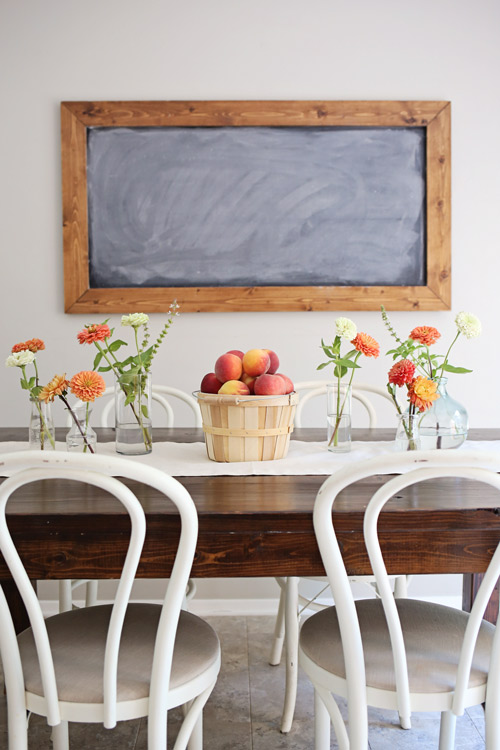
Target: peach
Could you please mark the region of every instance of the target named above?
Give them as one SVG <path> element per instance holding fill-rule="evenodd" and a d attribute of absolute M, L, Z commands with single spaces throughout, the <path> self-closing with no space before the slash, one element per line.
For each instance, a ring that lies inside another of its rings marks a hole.
<path fill-rule="evenodd" d="M 236 354 L 227 353 L 220 356 L 215 363 L 214 371 L 215 375 L 221 383 L 231 380 L 237 380 L 241 377 L 242 371 L 242 361 Z"/>
<path fill-rule="evenodd" d="M 270 358 L 270 366 L 267 372 L 269 374 L 275 374 L 279 367 L 279 360 L 278 355 L 273 351 L 268 349 L 264 349 L 268 354 Z"/>
<path fill-rule="evenodd" d="M 219 394 L 234 395 L 250 395 L 250 390 L 246 384 L 239 380 L 227 380 L 221 387 L 218 392 Z"/>
<path fill-rule="evenodd" d="M 284 392 L 285 394 L 292 393 L 294 390 L 294 385 L 291 379 L 287 376 L 282 373 L 276 373 L 276 377 L 277 376 L 281 377 L 284 382 L 285 386 L 285 390 Z"/>
<path fill-rule="evenodd" d="M 202 379 L 200 387 L 200 391 L 204 393 L 209 393 L 216 394 L 219 390 L 223 383 L 216 377 L 215 373 L 211 372 L 206 374 Z"/>
<path fill-rule="evenodd" d="M 251 376 L 244 372 L 243 373 L 241 377 L 241 381 L 247 385 L 252 395 L 254 392 L 254 385 L 256 378 Z"/>
<path fill-rule="evenodd" d="M 254 386 L 254 391 L 255 395 L 284 395 L 285 391 L 285 382 L 281 377 L 271 374 L 263 374 L 256 378 Z"/>
<path fill-rule="evenodd" d="M 244 354 L 243 359 L 243 369 L 249 376 L 259 376 L 266 373 L 270 367 L 271 361 L 269 355 L 265 349 L 251 349 Z"/>
<path fill-rule="evenodd" d="M 240 350 L 229 350 L 227 353 L 233 354 L 237 356 L 242 360 L 244 355 L 244 352 Z"/>

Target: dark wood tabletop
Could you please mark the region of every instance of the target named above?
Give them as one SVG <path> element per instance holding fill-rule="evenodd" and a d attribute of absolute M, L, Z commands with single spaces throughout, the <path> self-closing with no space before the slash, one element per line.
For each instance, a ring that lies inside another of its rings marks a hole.
<path fill-rule="evenodd" d="M 319 575 L 324 573 L 311 524 L 314 498 L 326 476 L 250 476 L 178 477 L 194 498 L 199 516 L 199 536 L 192 577 L 221 577 Z M 9 525 L 33 579 L 80 578 L 116 578 L 124 555 L 128 533 L 128 518 L 101 490 L 59 480 L 46 480 L 19 490 L 8 511 Z M 388 505 L 380 521 L 382 545 L 388 555 L 389 573 L 483 573 L 500 536 L 500 519 L 497 494 L 482 484 L 480 497 L 477 483 L 454 479 L 430 481 L 404 491 Z M 148 529 L 138 577 L 168 578 L 178 532 L 177 518 L 163 496 L 149 488 L 130 481 L 146 512 Z M 336 527 L 349 575 L 370 573 L 362 535 L 363 511 L 370 496 L 387 478 L 377 475 L 347 488 L 339 497 L 334 510 Z M 204 439 L 201 430 L 173 429 L 155 431 L 155 440 L 194 441 Z M 393 430 L 354 430 L 354 439 L 393 439 Z M 324 440 L 324 430 L 295 430 L 294 439 Z M 470 439 L 500 439 L 500 430 L 471 431 Z M 0 429 L 0 441 L 28 438 L 21 430 Z M 99 440 L 113 440 L 113 430 L 100 430 Z M 9 577 L 5 565 L 0 560 L 0 579 Z"/>

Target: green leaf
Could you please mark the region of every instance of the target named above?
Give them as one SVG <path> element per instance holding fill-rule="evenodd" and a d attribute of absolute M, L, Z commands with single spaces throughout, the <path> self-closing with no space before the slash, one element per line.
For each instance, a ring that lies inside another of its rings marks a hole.
<path fill-rule="evenodd" d="M 115 352 L 120 348 L 123 346 L 128 346 L 128 345 L 125 341 L 121 340 L 118 339 L 110 343 L 108 346 L 109 351 L 114 352 Z"/>
<path fill-rule="evenodd" d="M 344 376 L 347 372 L 347 368 L 343 366 L 339 366 L 338 362 L 335 368 L 334 373 L 335 377 L 340 378 L 344 377 Z"/>
<path fill-rule="evenodd" d="M 149 418 L 149 414 L 148 410 L 147 405 L 143 404 L 141 407 L 141 409 L 142 413 L 145 418 Z"/>
<path fill-rule="evenodd" d="M 135 398 L 136 395 L 135 392 L 131 392 L 126 398 L 124 404 L 126 406 L 133 402 Z"/>
<path fill-rule="evenodd" d="M 102 352 L 98 352 L 94 359 L 93 366 L 93 370 L 95 371 L 99 365 L 101 360 L 103 356 L 103 354 Z"/>
<path fill-rule="evenodd" d="M 98 372 L 108 372 L 113 369 L 112 368 L 112 367 L 108 365 L 104 366 L 102 366 L 98 368 Z M 94 364 L 94 370 L 96 369 Z"/>
<path fill-rule="evenodd" d="M 353 361 L 349 359 L 344 358 L 340 358 L 337 360 L 337 364 L 342 366 L 343 367 L 353 369 L 359 369 L 360 365 Z"/>
<path fill-rule="evenodd" d="M 332 362 L 326 362 L 322 363 L 316 368 L 317 370 L 321 370 L 328 366 L 332 364 Z"/>
<path fill-rule="evenodd" d="M 461 367 L 455 367 L 451 365 L 447 364 L 443 364 L 441 368 L 444 371 L 453 373 L 458 374 L 464 374 L 472 372 L 472 370 Z"/>

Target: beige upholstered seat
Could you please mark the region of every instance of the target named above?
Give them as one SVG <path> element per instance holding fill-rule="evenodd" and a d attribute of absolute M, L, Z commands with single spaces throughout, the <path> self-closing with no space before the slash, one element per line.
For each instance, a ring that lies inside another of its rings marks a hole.
<path fill-rule="evenodd" d="M 443 692 L 451 690 L 455 684 L 458 662 L 469 617 L 467 613 L 434 603 L 425 603 L 409 599 L 396 600 L 406 648 L 410 689 L 411 693 Z M 365 660 L 367 686 L 383 690 L 395 691 L 395 674 L 390 641 L 382 603 L 379 599 L 368 599 L 355 602 L 362 637 Z M 330 607 L 305 621 L 301 629 L 301 647 L 303 652 L 321 668 L 345 678 L 345 668 L 336 607 Z M 490 654 L 495 627 L 484 621 L 481 625 L 469 682 L 470 686 L 483 684 L 489 669 Z"/>
<path fill-rule="evenodd" d="M 111 613 L 112 605 L 101 605 L 91 608 L 84 608 L 49 618 L 46 622 L 55 668 L 59 699 L 66 702 L 103 703 L 102 676 L 106 637 Z M 121 640 L 118 667 L 118 701 L 128 701 L 148 697 L 152 667 L 155 641 L 161 610 L 161 605 L 130 603 L 127 609 Z M 219 641 L 214 631 L 204 620 L 182 610 L 177 630 L 169 688 L 173 690 L 196 678 L 216 663 L 219 656 Z M 27 690 L 37 695 L 43 695 L 42 682 L 31 627 L 18 636 Z M 70 649 L 68 644 L 77 642 L 79 647 Z"/>

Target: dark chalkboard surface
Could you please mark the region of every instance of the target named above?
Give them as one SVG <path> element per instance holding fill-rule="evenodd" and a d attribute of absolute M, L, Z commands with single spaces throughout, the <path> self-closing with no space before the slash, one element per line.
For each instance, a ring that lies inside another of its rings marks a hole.
<path fill-rule="evenodd" d="M 87 170 L 89 225 L 89 265 L 90 287 L 297 286 L 334 285 L 364 286 L 381 285 L 418 286 L 426 283 L 426 133 L 424 127 L 136 127 L 89 128 L 87 134 Z"/>

